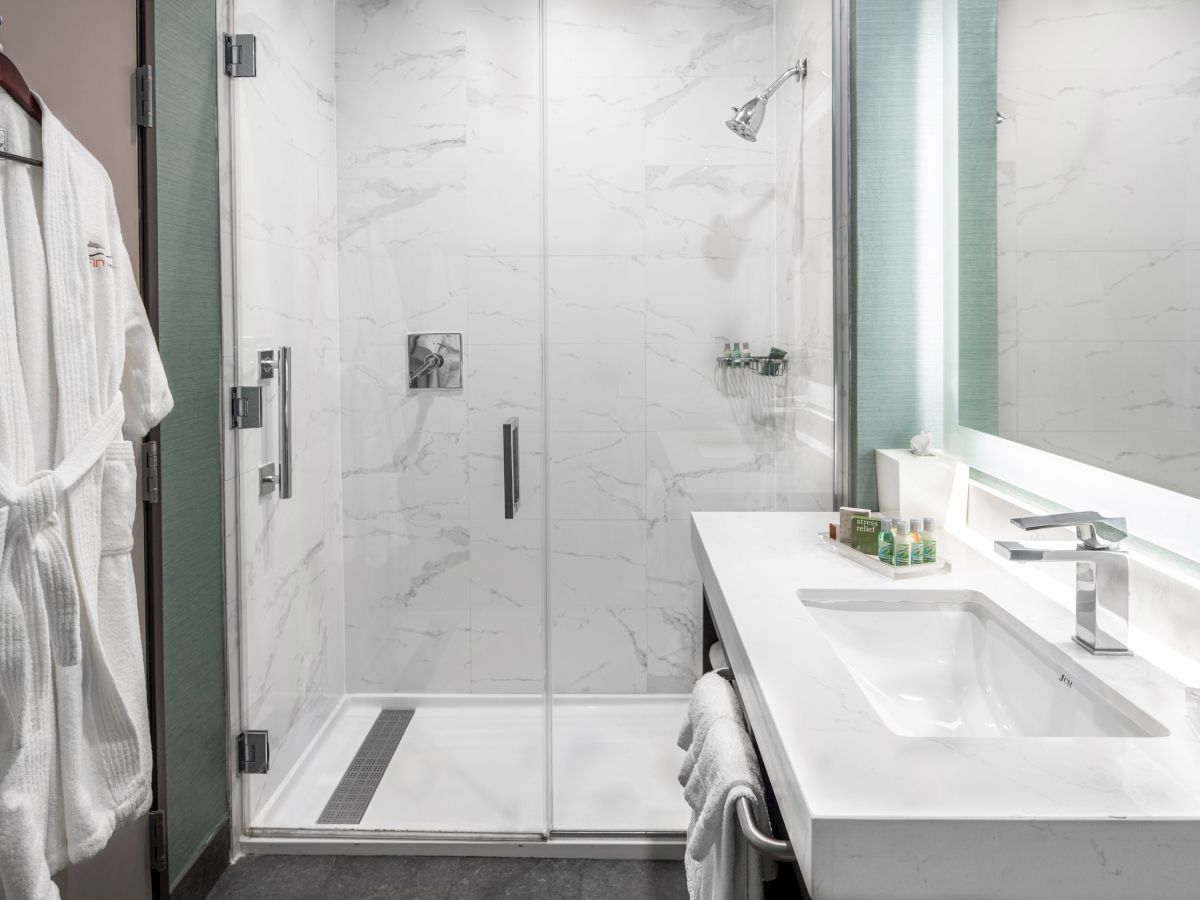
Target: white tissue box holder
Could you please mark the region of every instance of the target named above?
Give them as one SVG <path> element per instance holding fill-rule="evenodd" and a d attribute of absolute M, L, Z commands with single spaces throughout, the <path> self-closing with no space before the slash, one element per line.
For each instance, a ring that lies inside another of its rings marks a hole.
<path fill-rule="evenodd" d="M 901 515 L 912 518 L 933 517 L 938 528 L 943 527 L 947 517 L 956 468 L 955 462 L 936 451 L 930 456 L 917 456 L 907 449 L 876 450 L 878 507 L 882 515 Z"/>

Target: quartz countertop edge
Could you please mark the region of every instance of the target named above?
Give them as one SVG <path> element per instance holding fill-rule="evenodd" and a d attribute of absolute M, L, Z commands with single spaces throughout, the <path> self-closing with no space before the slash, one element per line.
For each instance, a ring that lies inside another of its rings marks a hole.
<path fill-rule="evenodd" d="M 693 513 L 692 543 L 709 604 L 808 886 L 816 898 L 880 896 L 921 898 L 1197 896 L 1200 877 L 1200 743 L 1184 720 L 1183 685 L 1142 658 L 1095 658 L 1071 642 L 1072 614 L 1021 580 L 1013 565 L 989 558 L 949 535 L 940 535 L 939 551 L 953 564 L 950 574 L 896 582 L 843 558 L 817 539 L 835 513 L 752 513 Z M 796 594 L 799 589 L 907 590 L 916 589 L 979 590 L 1085 669 L 1170 729 L 1170 736 L 1147 738 L 928 738 L 896 735 L 885 727 Z M 1152 879 L 1155 894 L 1121 893 Z"/>

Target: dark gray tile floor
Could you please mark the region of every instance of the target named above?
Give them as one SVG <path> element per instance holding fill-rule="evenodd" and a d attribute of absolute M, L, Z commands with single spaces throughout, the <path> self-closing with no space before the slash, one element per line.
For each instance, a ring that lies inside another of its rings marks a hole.
<path fill-rule="evenodd" d="M 687 893 L 682 862 L 372 856 L 261 856 L 244 858 L 226 872 L 207 900 L 420 900 L 686 900 Z"/>

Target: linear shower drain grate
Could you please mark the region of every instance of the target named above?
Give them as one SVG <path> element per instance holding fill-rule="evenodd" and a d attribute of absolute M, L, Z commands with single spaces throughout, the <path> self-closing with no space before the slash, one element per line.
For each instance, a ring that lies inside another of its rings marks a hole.
<path fill-rule="evenodd" d="M 382 710 L 378 716 L 318 819 L 318 825 L 352 825 L 360 823 L 403 736 L 414 715 L 414 710 Z"/>

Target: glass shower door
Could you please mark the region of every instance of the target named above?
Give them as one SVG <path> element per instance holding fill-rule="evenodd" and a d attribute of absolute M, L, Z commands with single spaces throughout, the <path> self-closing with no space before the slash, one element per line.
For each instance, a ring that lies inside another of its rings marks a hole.
<path fill-rule="evenodd" d="M 262 390 L 262 426 L 237 433 L 237 495 L 243 727 L 270 732 L 271 771 L 243 777 L 245 824 L 256 833 L 351 830 L 407 836 L 542 836 L 547 832 L 542 437 L 542 245 L 538 1 L 380 4 L 374 0 L 236 1 L 230 31 L 257 35 L 257 76 L 232 80 L 229 100 L 233 194 L 235 363 L 238 384 Z M 280 379 L 263 377 L 258 351 L 287 346 L 292 360 L 291 434 L 293 495 L 286 500 L 261 467 L 283 463 Z M 511 472 L 519 468 L 520 505 Z M 520 442 L 507 440 L 515 422 Z"/>

